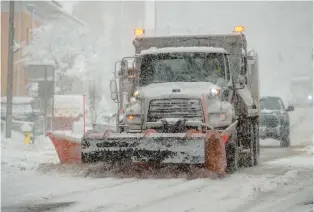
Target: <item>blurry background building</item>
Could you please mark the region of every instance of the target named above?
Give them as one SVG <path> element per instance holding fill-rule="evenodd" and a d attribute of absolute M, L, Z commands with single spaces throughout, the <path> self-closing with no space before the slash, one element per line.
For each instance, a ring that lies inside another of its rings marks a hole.
<path fill-rule="evenodd" d="M 28 83 L 26 74 L 24 72 L 22 59 L 23 55 L 23 46 L 27 45 L 32 40 L 32 29 L 36 28 L 52 19 L 61 19 L 60 24 L 66 24 L 66 22 L 74 22 L 80 24 L 80 21 L 62 10 L 61 4 L 55 1 L 15 1 L 15 46 L 14 65 L 13 88 L 13 96 L 23 96 L 27 95 L 27 91 L 26 87 Z M 8 52 L 9 20 L 9 1 L 2 1 L 1 4 L 1 96 L 6 96 L 7 84 Z"/>

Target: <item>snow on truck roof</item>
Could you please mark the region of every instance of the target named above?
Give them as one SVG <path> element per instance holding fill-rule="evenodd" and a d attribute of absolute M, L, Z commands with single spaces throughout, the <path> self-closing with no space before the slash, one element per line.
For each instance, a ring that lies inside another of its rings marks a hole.
<path fill-rule="evenodd" d="M 204 37 L 211 36 L 216 37 L 225 36 L 229 36 L 236 37 L 245 36 L 243 32 L 242 34 L 236 33 L 211 33 L 209 34 L 175 34 L 171 34 L 153 35 L 148 35 L 144 34 L 136 37 L 135 39 L 150 38 L 167 38 L 178 37 Z"/>
<path fill-rule="evenodd" d="M 168 53 L 172 53 L 189 52 L 195 52 L 214 53 L 227 53 L 227 52 L 224 48 L 208 47 L 173 47 L 157 48 L 153 47 L 146 50 L 142 50 L 140 54 L 143 55 L 151 54 Z"/>
<path fill-rule="evenodd" d="M 153 36 L 140 36 L 136 37 L 133 41 L 133 45 L 135 49 L 136 54 L 140 54 L 141 51 L 146 50 L 153 47 L 158 48 L 162 48 L 185 47 L 210 47 L 210 46 L 218 48 L 223 48 L 230 54 L 241 54 L 243 49 L 247 52 L 247 42 L 245 34 L 237 34 L 231 33 L 233 34 L 217 34 L 195 35 L 175 35 Z"/>

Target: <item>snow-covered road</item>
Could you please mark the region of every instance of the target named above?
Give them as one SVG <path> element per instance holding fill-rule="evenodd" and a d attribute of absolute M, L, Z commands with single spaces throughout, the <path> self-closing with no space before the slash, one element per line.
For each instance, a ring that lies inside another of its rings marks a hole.
<path fill-rule="evenodd" d="M 130 173 L 116 173 L 98 165 L 90 166 L 63 166 L 55 164 L 56 156 L 54 152 L 49 149 L 47 141 L 37 145 L 31 150 L 23 146 L 22 140 L 18 147 L 7 143 L 2 145 L 2 211 L 46 211 L 50 210 L 71 212 L 88 211 L 92 212 L 111 211 L 119 212 L 170 211 L 180 212 L 225 211 L 243 212 L 280 211 L 290 212 L 295 211 L 308 212 L 312 211 L 313 201 L 313 153 L 312 149 L 313 133 L 313 108 L 298 109 L 291 113 L 291 140 L 292 146 L 288 148 L 280 148 L 278 140 L 261 140 L 262 147 L 260 166 L 244 169 L 223 179 L 216 179 L 204 178 L 203 170 L 195 170 L 188 177 L 183 173 L 177 173 L 172 170 L 162 170 L 158 173 L 153 173 L 149 171 L 137 173 L 141 178 L 130 177 Z M 18 152 L 22 151 L 27 152 L 22 158 Z"/>

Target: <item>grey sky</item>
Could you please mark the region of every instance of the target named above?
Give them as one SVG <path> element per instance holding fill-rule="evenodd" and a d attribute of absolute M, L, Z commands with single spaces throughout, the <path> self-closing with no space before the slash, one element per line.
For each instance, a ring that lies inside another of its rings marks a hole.
<path fill-rule="evenodd" d="M 260 71 L 261 95 L 280 95 L 284 98 L 289 97 L 287 96 L 290 80 L 294 75 L 306 74 L 311 78 L 313 73 L 312 61 L 313 43 L 313 3 L 309 1 L 307 2 L 277 2 L 265 1 L 261 2 L 251 1 L 236 2 L 192 1 L 160 1 L 156 3 L 156 17 L 157 31 L 161 34 L 166 33 L 169 28 L 171 33 L 227 33 L 232 32 L 234 25 L 243 25 L 247 28 L 245 32 L 248 40 L 249 48 L 253 48 L 258 52 L 260 61 Z M 117 51 L 112 53 L 117 57 L 128 56 L 132 55 L 134 50 L 132 44 L 133 35 L 132 35 L 134 27 L 146 27 L 145 20 L 151 22 L 154 15 L 154 7 L 150 7 L 151 12 L 144 12 L 144 1 L 135 3 L 127 1 L 121 4 L 121 1 L 110 2 L 106 1 L 100 9 L 99 3 L 85 2 L 81 9 L 87 10 L 81 18 L 88 17 L 93 25 L 97 24 L 96 28 L 104 32 L 106 25 L 106 20 L 114 19 L 115 24 L 112 30 L 113 36 L 110 42 Z M 90 5 L 88 10 L 85 4 Z"/>
<path fill-rule="evenodd" d="M 191 32 L 205 32 L 219 33 L 231 32 L 234 25 L 245 25 L 249 47 L 258 51 L 260 60 L 261 94 L 276 94 L 285 95 L 285 90 L 288 89 L 290 79 L 294 73 L 300 74 L 304 73 L 308 74 L 313 72 L 312 64 L 313 30 L 313 2 L 247 2 L 215 2 L 211 1 L 205 2 L 183 2 L 157 2 L 157 27 L 159 32 L 165 32 L 166 25 L 169 25 L 172 33 L 185 33 L 189 28 Z"/>

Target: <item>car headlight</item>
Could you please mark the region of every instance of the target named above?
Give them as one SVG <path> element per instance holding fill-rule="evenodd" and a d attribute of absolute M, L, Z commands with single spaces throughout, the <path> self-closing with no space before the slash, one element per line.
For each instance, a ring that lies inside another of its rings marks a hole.
<path fill-rule="evenodd" d="M 308 100 L 312 100 L 312 95 L 309 95 L 308 98 Z"/>

